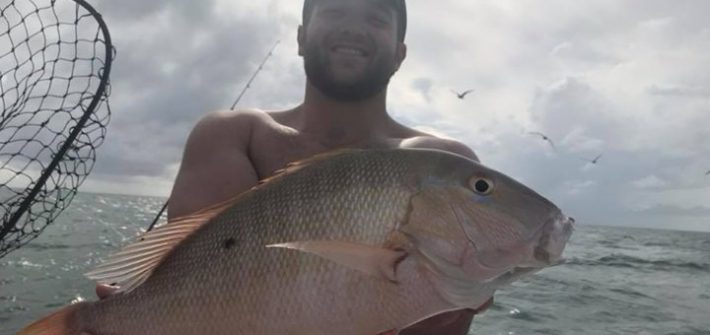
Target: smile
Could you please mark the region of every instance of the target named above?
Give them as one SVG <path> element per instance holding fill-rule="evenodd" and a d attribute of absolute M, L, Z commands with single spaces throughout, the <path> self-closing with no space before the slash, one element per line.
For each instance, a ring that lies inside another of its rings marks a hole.
<path fill-rule="evenodd" d="M 367 57 L 369 53 L 365 50 L 361 48 L 355 46 L 337 45 L 330 49 L 332 53 L 333 52 L 339 54 L 351 56 Z"/>

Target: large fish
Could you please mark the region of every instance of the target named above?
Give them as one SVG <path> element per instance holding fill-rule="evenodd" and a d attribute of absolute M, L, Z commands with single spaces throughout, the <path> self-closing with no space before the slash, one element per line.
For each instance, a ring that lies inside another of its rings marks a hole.
<path fill-rule="evenodd" d="M 528 274 L 560 262 L 562 251 L 572 232 L 572 222 L 552 203 L 515 180 L 464 157 L 435 150 L 393 149 L 348 151 L 326 154 L 295 164 L 251 190 L 231 200 L 180 219 L 143 236 L 140 241 L 121 250 L 88 276 L 102 283 L 117 283 L 122 292 L 104 300 L 74 304 L 20 331 L 21 335 L 107 334 L 156 335 L 164 334 L 297 335 L 330 334 L 372 335 L 387 332 L 395 332 L 421 320 L 446 311 L 479 307 L 493 295 L 496 289 Z"/>

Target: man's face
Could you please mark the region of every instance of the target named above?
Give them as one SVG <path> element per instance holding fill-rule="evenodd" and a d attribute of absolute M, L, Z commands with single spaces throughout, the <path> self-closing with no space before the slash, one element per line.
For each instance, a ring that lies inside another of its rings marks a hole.
<path fill-rule="evenodd" d="M 304 58 L 305 71 L 310 82 L 324 94 L 336 100 L 349 101 L 358 101 L 374 96 L 386 88 L 390 78 L 398 68 L 405 56 L 405 45 L 397 40 L 397 14 L 393 8 L 382 0 L 323 0 L 315 5 L 308 24 L 299 31 L 299 52 Z"/>

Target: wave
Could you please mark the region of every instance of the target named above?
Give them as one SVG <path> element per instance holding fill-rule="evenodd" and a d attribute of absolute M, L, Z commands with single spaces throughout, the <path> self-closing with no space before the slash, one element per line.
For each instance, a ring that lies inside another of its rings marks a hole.
<path fill-rule="evenodd" d="M 508 313 L 509 317 L 520 320 L 536 322 L 542 321 L 543 320 L 535 315 L 537 314 L 526 312 L 527 311 L 522 311 L 516 308 L 514 309 L 509 311 Z"/>
<path fill-rule="evenodd" d="M 64 250 L 76 248 L 76 246 L 73 246 L 65 244 L 55 243 L 56 244 L 50 243 L 37 243 L 33 244 L 28 244 L 25 249 L 36 251 L 60 250 Z"/>
<path fill-rule="evenodd" d="M 710 272 L 710 263 L 705 263 L 689 262 L 678 260 L 654 260 L 644 259 L 626 255 L 618 254 L 611 254 L 613 255 L 604 256 L 597 259 L 589 259 L 573 258 L 568 260 L 566 264 L 571 265 L 594 266 L 603 266 L 625 268 L 664 270 L 679 269 Z"/>
<path fill-rule="evenodd" d="M 643 242 L 643 246 L 648 247 L 676 247 L 676 246 L 669 242 L 647 241 L 649 242 Z"/>

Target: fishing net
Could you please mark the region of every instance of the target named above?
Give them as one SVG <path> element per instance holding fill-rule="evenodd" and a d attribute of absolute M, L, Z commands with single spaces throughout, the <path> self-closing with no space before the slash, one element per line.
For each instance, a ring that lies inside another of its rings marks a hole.
<path fill-rule="evenodd" d="M 108 79 L 114 52 L 106 26 L 98 13 L 82 0 L 0 0 L 0 128 L 0 258 L 35 238 L 69 206 L 79 187 L 93 168 L 96 156 L 96 149 L 103 141 L 110 116 Z"/>

